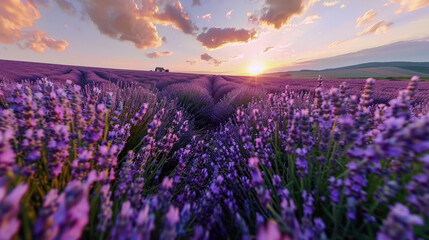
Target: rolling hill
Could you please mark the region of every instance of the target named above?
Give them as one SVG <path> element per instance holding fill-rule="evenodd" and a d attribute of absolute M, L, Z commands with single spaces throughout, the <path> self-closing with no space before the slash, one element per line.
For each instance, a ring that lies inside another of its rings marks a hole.
<path fill-rule="evenodd" d="M 322 75 L 324 78 L 335 79 L 367 78 L 371 77 L 381 79 L 393 79 L 400 80 L 409 78 L 410 76 L 417 75 L 423 78 L 429 78 L 429 62 L 372 62 L 338 68 L 334 68 L 319 70 L 311 70 L 305 69 L 298 71 L 292 71 L 272 73 L 265 74 L 265 76 L 272 76 L 296 78 L 313 78 L 318 75 Z"/>

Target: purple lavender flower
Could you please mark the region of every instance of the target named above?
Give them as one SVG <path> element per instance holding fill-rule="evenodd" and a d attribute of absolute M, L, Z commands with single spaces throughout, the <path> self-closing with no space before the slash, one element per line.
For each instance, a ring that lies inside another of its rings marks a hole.
<path fill-rule="evenodd" d="M 54 214 L 58 209 L 59 205 L 58 190 L 56 189 L 52 189 L 45 195 L 43 205 L 41 209 L 39 210 L 38 217 L 35 223 L 34 228 L 34 239 L 53 239 L 58 233 L 59 229 L 57 225 L 54 229 Z"/>
<path fill-rule="evenodd" d="M 99 221 L 97 226 L 97 230 L 102 233 L 106 232 L 111 225 L 113 212 L 112 213 L 113 202 L 111 201 L 111 197 L 112 193 L 110 189 L 110 184 L 106 184 L 101 187 L 99 192 L 100 194 L 100 211 L 98 215 L 98 219 Z"/>
<path fill-rule="evenodd" d="M 146 205 L 138 214 L 136 220 L 136 225 L 133 230 L 133 233 L 131 239 L 134 240 L 149 240 L 150 238 L 151 232 L 155 227 L 155 217 L 154 215 L 149 213 L 149 205 Z"/>
<path fill-rule="evenodd" d="M 78 148 L 78 150 L 77 154 L 78 158 L 73 161 L 72 164 L 73 170 L 72 168 L 72 173 L 73 179 L 83 180 L 86 179 L 88 174 L 90 170 L 91 160 L 93 159 L 93 155 L 92 151 L 89 151 L 85 148 Z"/>
<path fill-rule="evenodd" d="M 148 109 L 148 105 L 147 103 L 143 103 L 140 108 L 135 114 L 134 116 L 130 121 L 131 125 L 134 126 L 138 125 L 142 120 L 146 113 Z"/>
<path fill-rule="evenodd" d="M 335 177 L 331 176 L 329 179 L 329 183 L 330 183 L 329 187 L 328 187 L 330 195 L 330 199 L 333 204 L 337 204 L 340 202 L 341 192 L 341 188 L 343 185 L 343 181 L 340 179 L 335 179 Z"/>
<path fill-rule="evenodd" d="M 292 238 L 287 235 L 282 235 L 282 234 L 276 222 L 272 220 L 269 220 L 266 224 L 265 226 L 260 226 L 257 233 L 256 238 L 258 240 L 263 240 L 267 239 L 274 240 L 288 240 Z"/>
<path fill-rule="evenodd" d="M 50 171 L 50 178 L 54 178 L 58 176 L 62 171 L 63 164 L 67 161 L 67 157 L 69 156 L 68 147 L 69 149 L 69 126 L 63 125 L 57 124 L 59 125 L 54 125 L 50 132 L 50 133 L 54 135 L 49 136 L 49 141 L 47 145 L 48 150 L 50 154 L 50 158 L 48 160 L 48 168 Z"/>
<path fill-rule="evenodd" d="M 131 184 L 129 189 L 128 190 L 128 198 L 130 203 L 134 210 L 135 209 L 140 209 L 143 203 L 142 200 L 142 196 L 141 192 L 144 186 L 144 178 L 142 177 L 137 177 Z"/>
<path fill-rule="evenodd" d="M 175 206 L 170 205 L 169 209 L 165 216 L 164 227 L 164 229 L 161 235 L 161 239 L 172 240 L 176 238 L 177 232 L 176 230 L 177 226 L 176 226 L 180 219 L 179 216 L 179 209 L 174 207 Z"/>
<path fill-rule="evenodd" d="M 7 195 L 7 186 L 5 183 L 6 179 L 0 178 L 0 235 L 2 239 L 8 240 L 13 238 L 18 231 L 20 227 L 20 221 L 18 217 L 20 210 L 20 204 L 21 200 L 26 193 L 28 188 L 27 184 L 23 183 L 17 186 Z"/>
<path fill-rule="evenodd" d="M 52 227 L 54 229 L 59 229 L 55 237 L 57 239 L 78 239 L 82 236 L 83 231 L 89 220 L 89 210 L 88 196 L 89 186 L 78 181 L 70 181 L 67 185 L 63 193 L 59 196 L 58 200 L 58 210 L 54 213 L 53 217 L 54 223 Z"/>
<path fill-rule="evenodd" d="M 135 212 L 133 208 L 132 209 L 131 204 L 129 201 L 125 201 L 122 205 L 121 209 L 116 218 L 115 224 L 111 232 L 111 239 L 126 240 L 131 238 L 131 236 L 133 229 L 133 217 Z"/>
<path fill-rule="evenodd" d="M 8 129 L 4 131 L 0 131 L 0 176 L 4 176 L 7 172 L 11 171 L 15 163 L 15 159 L 16 155 L 10 143 L 12 138 L 13 138 L 12 134 L 13 134 L 12 130 Z"/>
<path fill-rule="evenodd" d="M 114 199 L 117 200 L 121 199 L 123 197 L 132 181 L 136 172 L 136 171 L 133 170 L 134 162 L 133 164 L 134 157 L 134 153 L 133 151 L 129 151 L 124 162 L 121 167 L 121 169 L 118 176 L 116 188 L 114 192 Z"/>
<path fill-rule="evenodd" d="M 413 225 L 423 225 L 424 223 L 423 219 L 420 216 L 411 214 L 408 208 L 400 203 L 396 203 L 391 209 L 387 217 L 383 222 L 383 225 L 380 230 L 377 234 L 377 240 L 403 239 L 414 240 L 414 236 Z"/>

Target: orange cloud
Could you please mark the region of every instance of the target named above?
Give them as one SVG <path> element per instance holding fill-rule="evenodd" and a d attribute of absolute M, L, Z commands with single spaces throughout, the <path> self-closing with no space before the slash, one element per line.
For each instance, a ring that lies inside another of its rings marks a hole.
<path fill-rule="evenodd" d="M 313 16 L 308 16 L 299 24 L 302 25 L 307 25 L 312 24 L 317 20 L 321 18 L 319 15 L 311 15 Z"/>
<path fill-rule="evenodd" d="M 198 27 L 191 21 L 183 6 L 181 5 L 180 1 L 176 1 L 174 5 L 167 3 L 164 8 L 164 12 L 155 14 L 155 22 L 166 26 L 171 25 L 175 28 L 181 30 L 186 34 L 194 34 L 195 31 L 198 31 Z M 150 2 L 152 0 L 145 0 Z"/>
<path fill-rule="evenodd" d="M 320 1 L 321 0 L 265 0 L 265 5 L 261 11 L 254 14 L 250 13 L 247 14 L 249 21 L 257 23 L 260 25 L 266 25 L 279 29 L 290 22 L 291 18 L 295 16 L 298 16 L 305 12 L 307 8 Z"/>
<path fill-rule="evenodd" d="M 39 10 L 32 2 L 26 1 L 25 3 L 20 0 L 0 0 L 0 42 L 11 44 L 17 43 L 21 48 L 29 48 L 35 51 L 43 53 L 47 47 L 57 51 L 64 51 L 68 44 L 65 40 L 56 40 L 50 37 L 44 32 L 27 28 L 34 28 L 34 21 L 41 17 Z"/>
<path fill-rule="evenodd" d="M 329 45 L 329 48 L 333 48 L 345 43 L 352 41 L 352 39 L 347 39 L 349 40 L 337 41 L 336 41 Z"/>
<path fill-rule="evenodd" d="M 54 50 L 57 51 L 65 51 L 67 46 L 70 44 L 66 41 L 62 40 L 56 40 L 52 38 L 47 35 L 42 31 L 36 31 L 30 33 L 26 35 L 26 39 L 24 43 L 24 46 L 33 50 L 40 53 L 44 53 L 45 49 L 49 48 Z"/>
<path fill-rule="evenodd" d="M 336 5 L 339 4 L 339 1 L 325 1 L 324 3 L 323 1 L 323 6 L 327 7 L 331 7 Z"/>
<path fill-rule="evenodd" d="M 412 12 L 425 7 L 429 5 L 429 0 L 390 0 L 390 3 L 398 3 L 400 4 L 400 8 L 395 12 L 398 14 L 406 11 L 408 12 Z"/>
<path fill-rule="evenodd" d="M 361 26 L 366 25 L 372 22 L 375 18 L 377 14 L 372 8 L 371 10 L 367 11 L 364 15 L 357 18 L 356 22 L 356 26 L 357 28 Z"/>
<path fill-rule="evenodd" d="M 357 34 L 359 36 L 373 33 L 378 34 L 387 32 L 393 24 L 393 22 L 387 22 L 386 20 L 382 20 L 368 27 L 362 31 Z"/>
<path fill-rule="evenodd" d="M 97 0 L 80 0 L 84 10 L 92 21 L 98 28 L 101 33 L 115 39 L 132 42 L 139 49 L 155 48 L 162 45 L 162 39 L 158 36 L 158 32 L 155 25 L 160 24 L 166 26 L 171 26 L 182 31 L 186 34 L 194 34 L 198 29 L 192 22 L 179 1 L 173 2 L 162 1 L 165 5 L 161 6 L 162 12 L 159 5 L 153 0 L 141 0 L 141 8 L 132 0 L 113 1 Z"/>
<path fill-rule="evenodd" d="M 169 56 L 173 54 L 173 52 L 169 51 L 165 51 L 163 52 L 154 52 L 146 54 L 147 57 L 150 58 L 159 58 L 165 56 Z"/>
<path fill-rule="evenodd" d="M 209 22 L 210 22 L 212 15 L 211 17 L 211 13 L 207 14 L 206 14 L 202 16 L 201 15 L 201 19 L 205 19 Z M 197 18 L 200 18 L 198 15 Z"/>
<path fill-rule="evenodd" d="M 221 29 L 221 28 L 214 27 L 205 32 L 202 33 L 197 36 L 197 40 L 201 42 L 203 46 L 209 49 L 216 49 L 221 48 L 229 44 L 236 43 L 246 43 L 250 41 L 258 38 L 258 34 L 255 30 L 251 30 L 231 28 L 225 28 Z"/>
<path fill-rule="evenodd" d="M 273 49 L 275 47 L 271 46 L 270 47 L 266 47 L 263 51 L 263 53 L 265 53 Z"/>

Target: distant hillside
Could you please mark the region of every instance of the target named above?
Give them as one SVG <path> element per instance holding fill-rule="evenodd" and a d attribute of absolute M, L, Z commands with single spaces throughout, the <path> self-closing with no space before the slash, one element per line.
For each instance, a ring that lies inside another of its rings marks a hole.
<path fill-rule="evenodd" d="M 400 80 L 403 78 L 409 78 L 410 76 L 417 75 L 423 78 L 429 78 L 429 62 L 372 62 L 343 67 L 319 70 L 306 70 L 282 72 L 266 74 L 268 76 L 277 76 L 295 78 L 314 78 L 321 74 L 325 78 L 343 79 L 358 78 L 365 78 L 372 77 L 377 78 L 396 79 Z"/>

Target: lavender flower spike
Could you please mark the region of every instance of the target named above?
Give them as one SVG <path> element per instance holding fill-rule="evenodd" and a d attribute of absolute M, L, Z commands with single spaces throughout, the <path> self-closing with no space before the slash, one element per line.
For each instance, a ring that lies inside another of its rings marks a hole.
<path fill-rule="evenodd" d="M 20 202 L 23 197 L 26 193 L 28 188 L 28 185 L 24 183 L 21 184 L 16 187 L 6 196 L 5 195 L 7 191 L 7 184 L 1 184 L 5 182 L 5 180 L 0 178 L 0 239 L 8 240 L 13 238 L 18 231 L 20 227 L 20 221 L 18 217 L 20 210 Z"/>
<path fill-rule="evenodd" d="M 379 232 L 377 234 L 377 240 L 385 240 L 402 239 L 413 240 L 414 238 L 413 225 L 423 225 L 424 223 L 423 219 L 420 216 L 411 214 L 408 208 L 400 203 L 396 203 L 391 209 L 386 219 L 384 220 L 383 225 Z"/>

